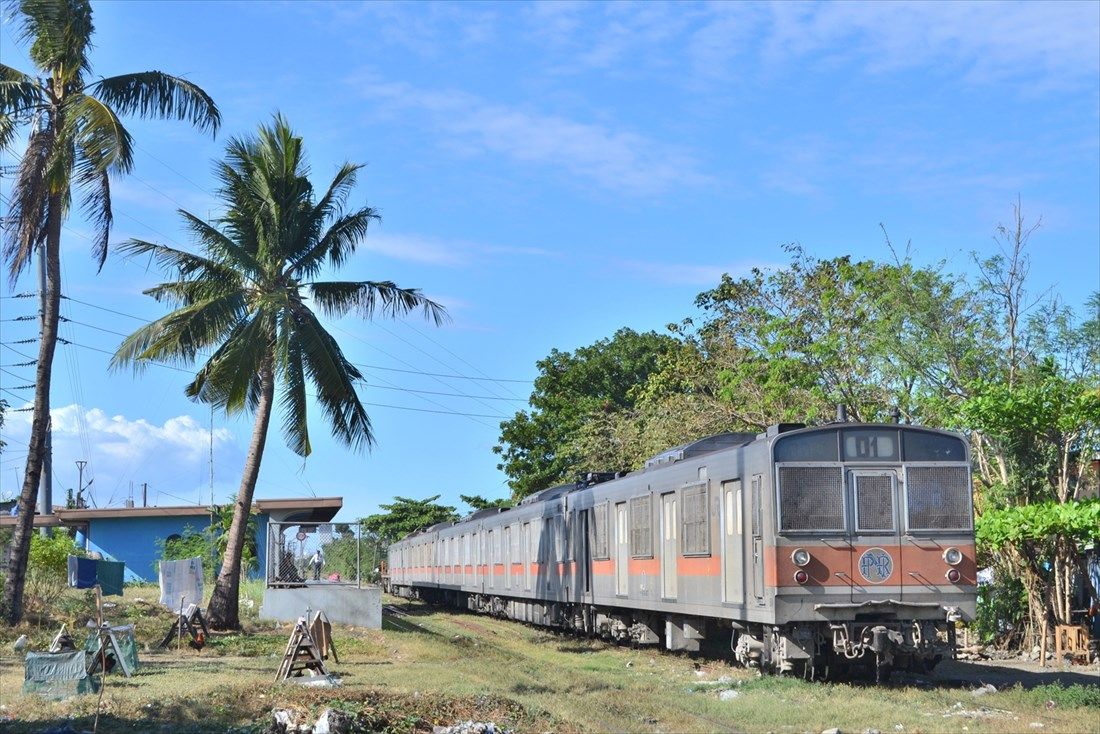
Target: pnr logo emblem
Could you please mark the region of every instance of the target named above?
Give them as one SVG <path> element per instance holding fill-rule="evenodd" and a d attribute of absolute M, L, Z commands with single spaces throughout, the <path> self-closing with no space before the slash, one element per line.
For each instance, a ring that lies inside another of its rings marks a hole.
<path fill-rule="evenodd" d="M 869 582 L 873 584 L 884 583 L 893 573 L 893 561 L 891 555 L 881 548 L 870 548 L 860 556 L 858 565 L 861 575 Z"/>

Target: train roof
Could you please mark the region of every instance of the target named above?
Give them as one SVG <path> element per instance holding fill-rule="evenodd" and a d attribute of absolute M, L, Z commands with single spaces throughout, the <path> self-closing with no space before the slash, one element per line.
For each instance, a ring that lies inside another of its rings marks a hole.
<path fill-rule="evenodd" d="M 720 450 L 744 445 L 752 442 L 758 438 L 756 433 L 735 433 L 731 432 L 713 435 L 666 450 L 652 457 L 645 462 L 645 470 L 651 469 Z"/>
<path fill-rule="evenodd" d="M 551 487 L 534 493 L 524 498 L 519 504 L 519 506 L 524 506 L 538 502 L 548 501 L 559 498 L 578 488 L 576 483 L 571 483 Z"/>

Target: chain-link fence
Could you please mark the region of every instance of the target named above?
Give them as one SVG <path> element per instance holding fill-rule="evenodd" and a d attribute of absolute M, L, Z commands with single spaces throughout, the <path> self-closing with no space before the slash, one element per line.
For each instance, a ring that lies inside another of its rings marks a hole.
<path fill-rule="evenodd" d="M 327 523 L 269 522 L 267 535 L 265 573 L 267 587 L 319 584 L 363 585 L 377 582 L 385 550 L 371 534 L 365 533 L 360 523 Z"/>

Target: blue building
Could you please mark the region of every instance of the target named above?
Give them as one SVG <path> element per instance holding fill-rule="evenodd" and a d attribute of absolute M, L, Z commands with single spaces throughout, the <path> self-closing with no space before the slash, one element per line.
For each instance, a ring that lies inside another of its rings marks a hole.
<path fill-rule="evenodd" d="M 209 507 L 194 505 L 189 506 L 160 506 L 69 509 L 55 506 L 53 515 L 35 515 L 35 527 L 65 528 L 75 531 L 78 544 L 90 551 L 100 552 L 105 559 L 124 562 L 126 581 L 157 581 L 157 563 L 163 542 L 175 536 L 182 536 L 187 528 L 200 532 L 211 523 Z M 265 568 L 267 530 L 270 522 L 326 523 L 332 520 L 342 506 L 342 498 L 338 497 L 259 499 L 253 502 L 253 511 L 256 515 L 256 542 L 259 569 Z M 13 525 L 16 517 L 0 516 L 0 525 Z"/>

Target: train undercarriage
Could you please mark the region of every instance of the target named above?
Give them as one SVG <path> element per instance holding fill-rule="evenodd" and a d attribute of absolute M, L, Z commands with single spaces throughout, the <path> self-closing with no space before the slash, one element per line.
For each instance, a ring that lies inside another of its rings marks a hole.
<path fill-rule="evenodd" d="M 887 614 L 861 615 L 857 620 L 817 621 L 772 625 L 584 604 L 535 601 L 457 591 L 394 586 L 391 591 L 398 596 L 537 625 L 553 627 L 622 644 L 663 647 L 668 650 L 732 658 L 743 665 L 769 673 L 815 679 L 831 679 L 847 677 L 871 677 L 882 683 L 896 670 L 928 672 L 943 659 L 955 657 L 955 628 L 949 612 L 944 619 L 899 619 Z"/>

